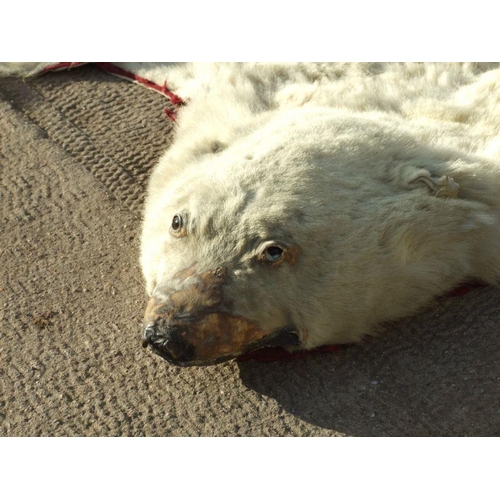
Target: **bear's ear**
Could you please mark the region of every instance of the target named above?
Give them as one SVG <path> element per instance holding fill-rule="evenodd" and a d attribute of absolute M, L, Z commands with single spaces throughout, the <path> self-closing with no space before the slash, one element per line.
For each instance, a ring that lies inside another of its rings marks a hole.
<path fill-rule="evenodd" d="M 425 185 L 429 190 L 430 194 L 444 198 L 454 198 L 458 197 L 459 189 L 460 187 L 458 183 L 454 181 L 451 177 L 444 175 L 440 177 L 433 177 L 427 172 L 430 175 L 420 176 L 414 179 L 410 184 L 410 186 L 417 185 Z"/>
<path fill-rule="evenodd" d="M 418 189 L 424 188 L 428 190 L 431 195 L 442 198 L 457 198 L 458 196 L 460 185 L 447 175 L 443 175 L 439 177 L 432 175 L 427 169 L 416 167 L 405 167 L 400 171 L 396 182 L 400 186 L 406 189 Z"/>

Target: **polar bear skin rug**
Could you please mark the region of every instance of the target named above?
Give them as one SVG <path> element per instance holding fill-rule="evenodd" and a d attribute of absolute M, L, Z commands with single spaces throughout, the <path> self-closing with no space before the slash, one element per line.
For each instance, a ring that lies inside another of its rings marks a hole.
<path fill-rule="evenodd" d="M 176 118 L 176 139 L 151 174 L 145 206 L 141 246 L 141 264 L 150 300 L 144 318 L 144 344 L 169 362 L 181 366 L 211 364 L 227 360 L 260 347 L 282 345 L 293 351 L 352 342 L 377 331 L 377 325 L 414 313 L 436 297 L 471 279 L 496 285 L 500 275 L 500 73 L 498 64 L 420 63 L 342 63 L 148 64 L 120 64 L 121 68 L 182 99 Z M 25 75 L 42 70 L 20 66 L 16 71 Z"/>

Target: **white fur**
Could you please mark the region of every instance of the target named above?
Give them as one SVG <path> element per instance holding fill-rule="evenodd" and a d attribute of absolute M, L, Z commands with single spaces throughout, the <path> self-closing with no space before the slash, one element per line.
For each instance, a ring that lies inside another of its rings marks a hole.
<path fill-rule="evenodd" d="M 150 295 L 157 284 L 166 284 L 177 272 L 195 263 L 199 272 L 225 265 L 233 275 L 227 292 L 234 301 L 234 313 L 259 323 L 266 332 L 292 323 L 299 329 L 304 347 L 354 340 L 372 331 L 375 324 L 412 313 L 435 296 L 472 277 L 496 284 L 500 273 L 500 70 L 495 66 L 464 64 L 301 64 L 198 64 L 155 69 L 157 82 L 163 79 L 189 103 L 179 114 L 176 141 L 160 161 L 151 178 L 144 216 L 141 262 Z M 264 242 L 276 240 L 300 248 L 298 260 L 273 269 L 255 259 Z M 175 213 L 184 213 L 189 223 L 189 236 L 178 240 L 168 233 L 171 220 Z"/>
<path fill-rule="evenodd" d="M 475 278 L 497 285 L 500 272 L 500 70 L 497 64 L 369 64 L 214 64 L 130 64 L 125 67 L 173 90 L 189 103 L 179 112 L 175 141 L 154 170 L 148 188 L 141 246 L 141 262 L 149 295 L 159 284 L 167 286 L 177 272 L 195 265 L 198 273 L 226 266 L 231 279 L 224 292 L 232 299 L 234 314 L 258 323 L 266 333 L 292 324 L 299 329 L 303 347 L 356 340 L 379 323 L 413 313 L 433 298 L 467 279 Z M 272 269 L 257 258 L 263 245 L 273 240 L 298 249 L 297 259 Z M 175 239 L 169 231 L 173 215 L 180 212 L 188 222 L 188 235 Z M 37 69 L 25 66 L 10 71 L 28 74 Z"/>

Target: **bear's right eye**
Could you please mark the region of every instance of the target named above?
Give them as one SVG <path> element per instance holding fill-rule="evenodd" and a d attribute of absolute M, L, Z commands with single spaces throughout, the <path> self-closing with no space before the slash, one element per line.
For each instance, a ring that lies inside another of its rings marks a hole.
<path fill-rule="evenodd" d="M 281 247 L 277 246 L 271 246 L 267 248 L 266 248 L 264 252 L 264 258 L 268 261 L 273 263 L 277 262 L 282 259 L 284 252 L 284 251 Z"/>
<path fill-rule="evenodd" d="M 266 262 L 274 266 L 279 266 L 284 262 L 286 255 L 287 251 L 287 247 L 283 244 L 275 242 L 270 242 L 259 252 L 258 259 L 263 262 Z"/>

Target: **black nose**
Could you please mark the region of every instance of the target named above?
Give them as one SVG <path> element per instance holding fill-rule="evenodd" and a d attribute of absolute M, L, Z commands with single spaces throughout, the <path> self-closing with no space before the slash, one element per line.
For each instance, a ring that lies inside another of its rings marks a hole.
<path fill-rule="evenodd" d="M 194 347 L 185 342 L 181 335 L 181 330 L 175 326 L 159 325 L 150 325 L 145 326 L 143 337 L 143 347 L 150 345 L 153 351 L 168 361 L 174 364 L 191 360 L 194 354 Z"/>

